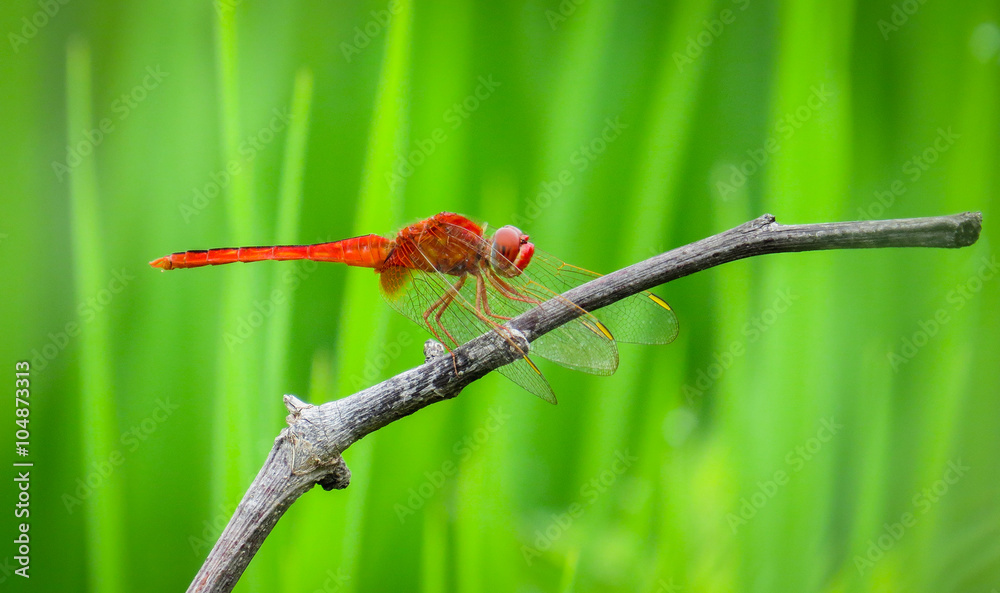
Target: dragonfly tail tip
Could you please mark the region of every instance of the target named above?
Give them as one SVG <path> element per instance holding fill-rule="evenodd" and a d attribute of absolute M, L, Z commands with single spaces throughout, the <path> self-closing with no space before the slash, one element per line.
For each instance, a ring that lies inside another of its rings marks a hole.
<path fill-rule="evenodd" d="M 157 259 L 156 259 L 149 262 L 149 265 L 155 268 L 158 268 L 162 270 L 168 270 L 172 268 L 172 266 L 169 257 L 162 257 Z"/>

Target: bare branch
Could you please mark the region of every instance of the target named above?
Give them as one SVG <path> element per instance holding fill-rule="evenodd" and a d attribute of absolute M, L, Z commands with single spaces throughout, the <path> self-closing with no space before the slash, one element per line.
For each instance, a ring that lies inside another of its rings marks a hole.
<path fill-rule="evenodd" d="M 280 517 L 297 498 L 317 483 L 328 490 L 347 487 L 351 475 L 340 454 L 363 436 L 435 402 L 455 397 L 465 386 L 518 357 L 519 349 L 528 350 L 528 343 L 579 315 L 579 309 L 555 298 L 532 309 L 509 322 L 512 339 L 504 339 L 492 331 L 456 349 L 451 355 L 443 355 L 439 344 L 429 341 L 424 348 L 426 363 L 348 397 L 318 406 L 303 403 L 292 395 L 285 395 L 289 426 L 281 431 L 266 461 L 189 588 L 189 592 L 230 592 Z M 975 244 L 981 230 L 981 213 L 971 212 L 949 216 L 926 218 L 781 226 L 768 214 L 730 230 L 624 268 L 573 289 L 562 295 L 583 309 L 591 311 L 672 280 L 728 262 L 762 254 L 819 250 L 894 247 L 930 247 L 957 248 Z"/>

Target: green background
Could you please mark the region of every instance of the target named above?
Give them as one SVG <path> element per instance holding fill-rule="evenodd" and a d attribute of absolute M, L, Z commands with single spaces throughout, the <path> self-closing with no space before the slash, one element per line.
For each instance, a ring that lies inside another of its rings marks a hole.
<path fill-rule="evenodd" d="M 771 212 L 786 223 L 925 216 L 981 209 L 986 222 L 980 243 L 963 250 L 842 251 L 776 255 L 726 265 L 659 288 L 680 317 L 681 336 L 669 347 L 622 346 L 620 372 L 606 379 L 544 366 L 561 404 L 549 406 L 494 373 L 460 395 L 379 431 L 345 452 L 354 480 L 345 492 L 309 491 L 283 518 L 236 589 L 240 591 L 997 591 L 1000 586 L 999 288 L 991 233 L 998 200 L 1000 8 L 995 2 L 610 1 L 401 3 L 367 2 L 13 2 L 0 7 L 0 176 L 1 358 L 12 383 L 15 360 L 31 359 L 31 579 L 14 576 L 13 467 L 2 471 L 0 574 L 3 586 L 42 591 L 178 591 L 186 587 L 284 423 L 283 393 L 321 404 L 419 364 L 425 333 L 382 303 L 371 271 L 288 262 L 159 273 L 145 263 L 171 251 L 219 246 L 324 241 L 394 229 L 446 209 L 497 225 L 517 222 L 539 247 L 584 267 L 606 272 Z M 0 405 L 3 458 L 16 462 L 11 396 Z"/>

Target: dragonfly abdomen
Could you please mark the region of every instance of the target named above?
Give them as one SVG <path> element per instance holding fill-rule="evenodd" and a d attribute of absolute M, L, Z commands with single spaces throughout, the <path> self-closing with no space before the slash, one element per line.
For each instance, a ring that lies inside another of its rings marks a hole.
<path fill-rule="evenodd" d="M 375 268 L 384 262 L 390 250 L 390 241 L 378 235 L 373 234 L 332 242 L 307 245 L 289 245 L 225 248 L 179 252 L 151 261 L 150 265 L 164 270 L 199 267 L 240 262 L 249 262 L 271 260 L 308 260 L 326 262 L 344 263 L 351 266 Z"/>

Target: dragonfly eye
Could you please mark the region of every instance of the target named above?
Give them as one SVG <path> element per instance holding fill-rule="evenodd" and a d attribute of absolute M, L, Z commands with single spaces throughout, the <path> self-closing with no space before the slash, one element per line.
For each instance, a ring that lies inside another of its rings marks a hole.
<path fill-rule="evenodd" d="M 491 257 L 491 264 L 494 270 L 507 277 L 517 276 L 528 265 L 534 250 L 534 245 L 528 242 L 528 237 L 515 227 L 509 225 L 499 229 L 494 233 Z"/>

